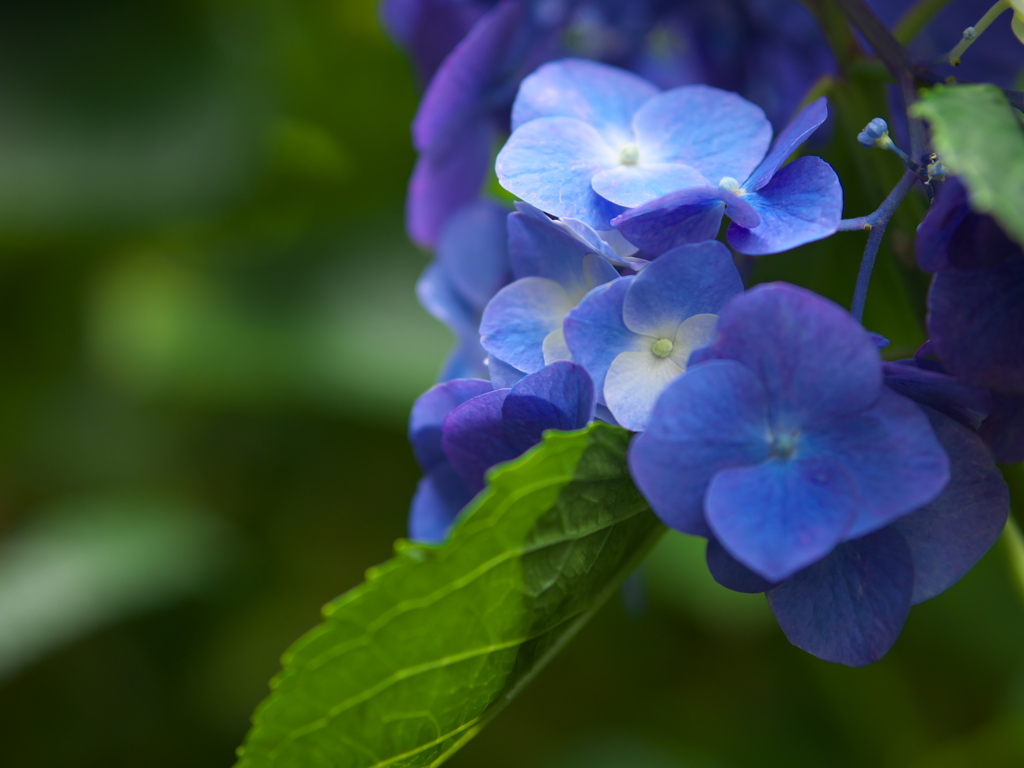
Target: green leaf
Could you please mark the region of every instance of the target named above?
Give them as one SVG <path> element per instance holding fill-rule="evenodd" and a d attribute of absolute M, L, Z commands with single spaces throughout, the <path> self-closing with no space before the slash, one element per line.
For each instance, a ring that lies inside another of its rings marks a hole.
<path fill-rule="evenodd" d="M 927 120 L 931 127 L 934 145 L 944 166 L 951 172 L 960 176 L 968 190 L 972 207 L 981 212 L 991 214 L 1017 242 L 1024 244 L 1024 165 L 1024 131 L 1018 118 L 999 88 L 991 85 L 962 85 L 953 87 L 937 86 L 922 95 L 922 100 L 911 106 L 910 115 Z"/>
<path fill-rule="evenodd" d="M 437 766 L 480 730 L 585 623 L 665 531 L 630 480 L 625 460 L 629 432 L 599 423 L 577 433 L 548 433 L 543 443 L 519 459 L 492 471 L 489 484 L 443 546 L 400 544 L 393 559 L 369 571 L 366 582 L 324 607 L 324 622 L 301 638 L 283 657 L 284 668 L 272 683 L 273 693 L 256 709 L 253 728 L 240 752 L 239 768 L 373 768 Z"/>

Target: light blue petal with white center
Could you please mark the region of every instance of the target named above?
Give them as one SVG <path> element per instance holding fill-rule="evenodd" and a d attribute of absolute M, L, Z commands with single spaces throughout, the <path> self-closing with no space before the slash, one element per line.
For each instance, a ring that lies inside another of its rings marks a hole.
<path fill-rule="evenodd" d="M 604 198 L 616 204 L 629 208 L 636 207 L 674 191 L 687 188 L 706 188 L 710 182 L 698 171 L 684 164 L 672 163 L 645 163 L 641 160 L 637 165 L 620 165 L 597 173 L 592 180 L 593 189 Z"/>
<path fill-rule="evenodd" d="M 669 90 L 647 101 L 637 112 L 633 124 L 642 161 L 649 163 L 677 163 L 693 167 L 714 185 L 724 177 L 746 179 L 763 158 L 768 148 L 772 133 L 771 126 L 760 107 L 735 94 L 705 85 L 691 85 Z"/>
<path fill-rule="evenodd" d="M 615 357 L 608 369 L 603 386 L 604 399 L 609 409 L 620 425 L 633 431 L 642 431 L 646 428 L 656 400 L 669 384 L 683 372 L 681 367 L 668 357 L 662 357 L 651 351 L 651 344 L 656 340 L 647 338 L 647 349 L 623 352 Z"/>
<path fill-rule="evenodd" d="M 523 81 L 515 100 L 512 113 L 512 131 L 516 130 L 525 123 L 544 117 L 573 117 L 592 125 L 610 145 L 617 146 L 632 142 L 632 118 L 642 104 L 659 93 L 659 89 L 649 82 L 627 71 L 592 61 L 577 59 L 564 59 L 543 65 Z"/>
<path fill-rule="evenodd" d="M 608 145 L 594 127 L 578 119 L 563 117 L 533 119 L 516 130 L 499 153 L 496 162 L 496 172 L 501 186 L 527 202 L 553 215 L 578 219 L 597 229 L 610 229 L 610 219 L 622 212 L 622 208 L 603 199 L 592 189 L 591 180 L 596 173 L 619 165 L 618 151 Z"/>
<path fill-rule="evenodd" d="M 515 282 L 501 290 L 488 305 L 484 312 L 480 326 L 481 344 L 492 355 L 520 370 L 530 373 L 538 371 L 544 367 L 543 343 L 545 338 L 553 331 L 561 328 L 563 319 L 573 304 L 564 288 L 554 281 L 538 277 L 527 277 Z"/>
<path fill-rule="evenodd" d="M 685 320 L 678 328 L 673 341 L 673 347 L 669 356 L 682 370 L 686 370 L 689 357 L 693 351 L 709 344 L 713 341 L 717 326 L 718 318 L 717 314 L 706 313 L 693 315 Z"/>
<path fill-rule="evenodd" d="M 660 256 L 638 275 L 626 294 L 623 307 L 623 322 L 633 332 L 659 337 L 674 338 L 678 327 L 689 317 L 696 314 L 717 314 L 732 297 L 742 292 L 743 284 L 727 247 L 720 242 L 710 242 L 681 246 Z"/>

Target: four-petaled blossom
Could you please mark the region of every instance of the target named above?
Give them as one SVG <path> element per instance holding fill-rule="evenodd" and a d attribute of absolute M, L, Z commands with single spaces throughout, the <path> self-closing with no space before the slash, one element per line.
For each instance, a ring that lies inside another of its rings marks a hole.
<path fill-rule="evenodd" d="M 409 525 L 411 539 L 427 542 L 441 542 L 461 509 L 484 487 L 486 471 L 498 463 L 514 459 L 539 442 L 545 429 L 572 430 L 584 427 L 594 416 L 593 384 L 583 368 L 568 362 L 558 362 L 522 379 L 510 388 L 493 389 L 490 382 L 474 379 L 457 379 L 437 385 L 422 395 L 414 405 L 410 419 L 409 437 L 418 461 L 425 474 L 418 487 L 412 503 Z"/>
<path fill-rule="evenodd" d="M 636 432 L 645 428 L 658 395 L 685 370 L 691 352 L 713 340 L 718 311 L 744 287 L 727 247 L 718 242 L 681 246 L 659 257 L 636 276 L 624 277 L 593 291 L 567 316 L 564 324 L 565 338 L 574 360 L 585 367 L 594 381 L 600 403 L 606 405 L 619 424 Z"/>

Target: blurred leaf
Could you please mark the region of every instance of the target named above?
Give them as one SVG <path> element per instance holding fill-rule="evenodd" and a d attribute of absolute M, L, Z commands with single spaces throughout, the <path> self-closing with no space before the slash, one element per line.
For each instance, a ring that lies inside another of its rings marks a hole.
<path fill-rule="evenodd" d="M 325 622 L 298 641 L 286 654 L 271 696 L 258 708 L 238 766 L 350 767 L 438 765 L 479 731 L 585 623 L 664 531 L 630 480 L 624 458 L 630 435 L 621 429 L 597 423 L 585 431 L 548 434 L 542 445 L 490 475 L 490 485 L 455 529 L 449 542 L 438 547 L 402 543 L 393 559 L 367 573 L 367 582 L 324 607 Z"/>
<path fill-rule="evenodd" d="M 1017 587 L 1020 592 L 1022 599 L 1024 599 L 1024 536 L 1012 515 L 1008 520 L 1003 536 L 1009 556 L 1011 566 Z"/>
<path fill-rule="evenodd" d="M 31 527 L 0 545 L 0 679 L 57 647 L 124 616 L 163 604 L 200 589 L 224 565 L 227 541 L 220 523 L 194 510 L 162 502 L 117 500 L 76 502 L 42 515 Z"/>
<path fill-rule="evenodd" d="M 967 85 L 952 87 L 937 86 L 924 94 L 922 99 L 911 107 L 912 116 L 923 118 L 931 125 L 933 142 L 944 166 L 961 177 L 969 191 L 972 207 L 981 212 L 991 214 L 1014 239 L 1024 244 L 1024 163 L 1024 131 L 1019 120 L 999 88 L 991 85 Z"/>

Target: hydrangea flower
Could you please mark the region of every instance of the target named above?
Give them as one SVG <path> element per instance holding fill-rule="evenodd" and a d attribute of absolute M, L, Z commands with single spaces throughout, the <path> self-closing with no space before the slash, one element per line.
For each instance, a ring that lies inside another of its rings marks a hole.
<path fill-rule="evenodd" d="M 718 311 L 744 287 L 728 249 L 718 241 L 679 247 L 655 260 L 637 276 L 623 277 L 592 292 L 565 318 L 564 336 L 575 361 L 584 366 L 594 381 L 600 404 L 605 404 L 619 424 L 636 432 L 645 428 L 656 399 L 669 383 L 684 372 L 691 352 L 713 340 Z"/>
<path fill-rule="evenodd" d="M 612 220 L 612 224 L 630 241 L 647 252 L 657 254 L 681 244 L 715 238 L 724 214 L 732 220 L 727 236 L 734 248 L 750 256 L 781 252 L 830 235 L 836 231 L 842 212 L 842 189 L 833 169 L 818 157 L 800 157 L 782 168 L 784 161 L 827 119 L 826 99 L 821 97 L 804 108 L 776 138 L 769 152 L 749 176 L 724 176 L 715 184 L 706 181 L 674 191 L 629 210 Z"/>
<path fill-rule="evenodd" d="M 921 269 L 936 273 L 929 293 L 927 322 L 930 338 L 928 350 L 938 356 L 946 370 L 968 384 L 991 389 L 995 397 L 993 412 L 983 430 L 993 446 L 1000 461 L 1010 463 L 1024 460 L 1024 355 L 1021 351 L 1021 340 L 1024 336 L 1024 249 L 1008 237 L 993 219 L 970 210 L 965 187 L 956 178 L 946 181 L 918 231 L 916 246 Z"/>
<path fill-rule="evenodd" d="M 427 542 L 440 542 L 461 510 L 485 485 L 485 473 L 494 465 L 515 458 L 539 442 L 546 429 L 571 430 L 584 427 L 594 416 L 593 386 L 589 377 L 581 367 L 567 362 L 559 362 L 524 378 L 510 388 L 493 389 L 490 382 L 473 379 L 457 379 L 437 385 L 422 395 L 414 405 L 410 419 L 409 436 L 418 462 L 425 473 L 413 499 L 409 524 L 411 539 Z"/>
<path fill-rule="evenodd" d="M 425 269 L 416 287 L 421 304 L 435 317 L 447 325 L 456 336 L 457 344 L 442 370 L 440 380 L 459 378 L 483 378 L 487 376 L 486 352 L 480 345 L 478 329 L 483 309 L 495 294 L 512 280 L 507 244 L 507 209 L 497 204 L 482 200 L 467 205 L 451 218 L 441 235 L 435 260 Z"/>
<path fill-rule="evenodd" d="M 491 356 L 519 371 L 532 373 L 555 361 L 571 359 L 562 330 L 564 317 L 593 287 L 618 279 L 619 273 L 609 261 L 616 255 L 593 231 L 585 231 L 586 237 L 562 223 L 554 221 L 532 207 L 520 205 L 518 212 L 510 215 L 508 221 L 510 259 L 516 280 L 497 293 L 484 310 L 480 326 L 481 344 Z"/>

